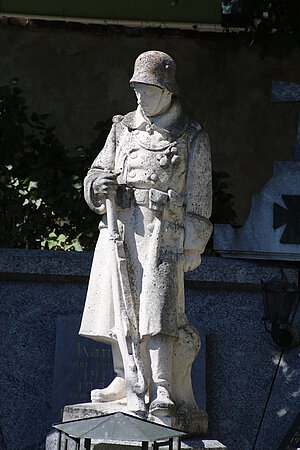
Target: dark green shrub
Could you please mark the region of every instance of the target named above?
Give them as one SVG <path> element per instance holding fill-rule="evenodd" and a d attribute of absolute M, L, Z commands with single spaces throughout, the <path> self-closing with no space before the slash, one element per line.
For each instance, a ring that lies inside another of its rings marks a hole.
<path fill-rule="evenodd" d="M 42 248 L 72 250 L 92 249 L 96 240 L 98 217 L 91 213 L 84 201 L 82 182 L 90 164 L 104 143 L 111 121 L 97 123 L 98 136 L 88 148 L 80 147 L 72 151 L 60 143 L 55 133 L 55 127 L 48 124 L 49 115 L 28 114 L 26 103 L 18 86 L 18 80 L 14 79 L 10 86 L 0 87 L 0 142 L 1 156 L 0 179 L 0 202 L 1 206 L 0 227 L 0 245 L 3 247 Z"/>
<path fill-rule="evenodd" d="M 221 171 L 213 171 L 213 208 L 212 215 L 211 219 L 212 223 L 221 223 L 234 224 L 236 218 L 236 214 L 233 208 L 234 204 L 234 195 L 229 192 L 229 182 L 231 177 L 227 172 Z"/>
<path fill-rule="evenodd" d="M 95 128 L 98 135 L 88 148 L 80 147 L 72 151 L 60 143 L 55 133 L 55 127 L 49 124 L 49 114 L 28 113 L 26 103 L 18 84 L 18 79 L 13 79 L 11 85 L 0 87 L 0 144 L 1 154 L 0 177 L 0 246 L 32 249 L 93 250 L 98 233 L 99 216 L 91 212 L 85 203 L 83 196 L 83 180 L 92 161 L 103 146 L 111 125 L 111 119 L 104 122 L 98 122 Z M 233 196 L 227 192 L 228 186 L 224 180 L 230 177 L 224 172 L 213 172 L 214 207 L 212 219 L 213 223 L 226 223 L 234 221 Z"/>

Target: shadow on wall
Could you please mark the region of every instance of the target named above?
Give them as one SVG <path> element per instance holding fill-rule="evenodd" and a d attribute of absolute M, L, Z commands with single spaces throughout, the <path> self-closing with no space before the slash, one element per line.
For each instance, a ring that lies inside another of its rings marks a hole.
<path fill-rule="evenodd" d="M 0 98 L 1 160 L 0 175 L 1 179 L 0 198 L 3 213 L 0 217 L 0 246 L 33 249 L 73 250 L 78 251 L 94 249 L 98 233 L 97 226 L 99 219 L 96 214 L 91 214 L 83 199 L 83 180 L 93 160 L 103 146 L 111 125 L 111 119 L 98 122 L 94 128 L 96 136 L 89 146 L 71 150 L 58 140 L 54 126 L 50 123 L 50 115 L 31 112 L 15 77 L 10 84 L 0 87 Z M 230 175 L 224 172 L 213 172 L 213 223 L 234 223 L 236 215 L 233 209 L 233 195 L 228 191 Z M 212 240 L 207 249 L 207 253 L 212 253 Z"/>

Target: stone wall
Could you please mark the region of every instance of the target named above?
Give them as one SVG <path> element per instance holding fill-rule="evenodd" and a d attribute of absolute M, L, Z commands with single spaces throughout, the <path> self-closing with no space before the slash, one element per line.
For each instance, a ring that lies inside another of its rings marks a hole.
<path fill-rule="evenodd" d="M 271 80 L 278 80 L 299 82 L 300 64 L 300 53 L 296 51 L 279 60 L 271 56 L 261 59 L 257 49 L 251 47 L 237 36 L 222 34 L 172 34 L 163 31 L 123 30 L 113 30 L 103 27 L 93 31 L 71 31 L 60 26 L 57 30 L 54 25 L 47 29 L 8 27 L 1 25 L 0 30 L 0 50 L 1 56 L 0 85 L 8 83 L 11 78 L 19 77 L 21 87 L 30 107 L 38 113 L 48 113 L 52 115 L 51 122 L 56 126 L 59 137 L 64 144 L 71 148 L 81 145 L 88 145 L 95 135 L 93 129 L 97 121 L 107 119 L 118 113 L 123 114 L 135 108 L 135 100 L 128 83 L 136 56 L 143 51 L 153 49 L 164 50 L 175 58 L 178 68 L 178 81 L 188 114 L 197 120 L 208 130 L 212 145 L 213 166 L 215 170 L 228 172 L 232 178 L 231 192 L 236 196 L 235 208 L 238 214 L 238 223 L 243 223 L 247 217 L 253 192 L 259 192 L 272 173 L 274 160 L 292 160 L 294 151 L 299 107 L 295 104 L 270 104 Z"/>
<path fill-rule="evenodd" d="M 186 275 L 186 307 L 188 319 L 206 332 L 207 388 L 206 396 L 209 419 L 209 434 L 234 450 L 258 450 L 275 449 L 291 425 L 299 410 L 300 402 L 299 381 L 299 347 L 282 353 L 277 350 L 261 323 L 263 312 L 260 290 L 260 279 L 267 280 L 279 272 L 275 264 L 229 260 L 218 258 L 204 258 L 201 267 Z M 1 303 L 0 330 L 0 372 L 2 387 L 0 413 L 2 440 L 0 447 L 9 450 L 28 450 L 44 448 L 46 434 L 51 428 L 51 405 L 57 316 L 81 314 L 83 309 L 92 254 L 0 249 L 0 281 Z M 297 280 L 298 271 L 291 267 L 286 273 L 291 280 Z M 300 324 L 300 314 L 295 321 Z"/>

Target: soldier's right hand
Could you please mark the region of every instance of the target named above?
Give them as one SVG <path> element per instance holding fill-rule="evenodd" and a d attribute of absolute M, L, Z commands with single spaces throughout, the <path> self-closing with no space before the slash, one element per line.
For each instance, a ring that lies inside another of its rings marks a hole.
<path fill-rule="evenodd" d="M 110 171 L 106 171 L 101 174 L 101 175 L 97 177 L 93 184 L 93 189 L 95 197 L 96 196 L 107 196 L 110 194 L 115 194 L 118 186 L 116 177 L 118 177 L 114 173 Z"/>

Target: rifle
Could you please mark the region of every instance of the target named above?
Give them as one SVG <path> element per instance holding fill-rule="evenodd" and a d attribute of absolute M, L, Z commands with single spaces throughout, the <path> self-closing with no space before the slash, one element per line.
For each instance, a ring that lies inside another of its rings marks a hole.
<path fill-rule="evenodd" d="M 112 278 L 112 285 L 116 330 L 117 338 L 123 360 L 127 394 L 127 405 L 129 410 L 138 413 L 145 414 L 145 406 L 144 395 L 147 390 L 147 386 L 144 366 L 141 353 L 140 343 L 139 322 L 130 286 L 124 244 L 119 232 L 116 210 L 116 193 L 110 193 L 106 200 L 106 207 L 110 247 L 110 259 Z"/>

